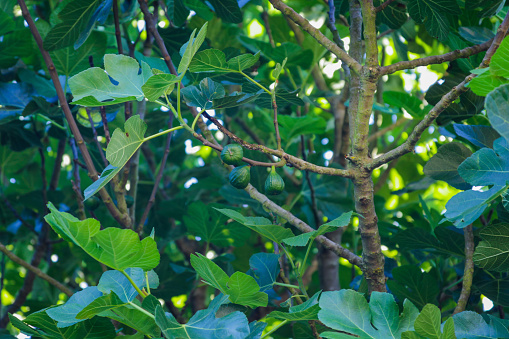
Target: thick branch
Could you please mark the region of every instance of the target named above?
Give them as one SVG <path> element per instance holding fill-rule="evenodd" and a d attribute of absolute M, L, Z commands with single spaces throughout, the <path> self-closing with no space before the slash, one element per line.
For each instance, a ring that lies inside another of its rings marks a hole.
<path fill-rule="evenodd" d="M 467 58 L 471 56 L 487 50 L 493 44 L 493 39 L 484 43 L 476 45 L 459 50 L 455 50 L 441 55 L 430 56 L 412 60 L 408 61 L 403 61 L 387 66 L 381 68 L 381 75 L 390 74 L 395 72 L 407 69 L 413 69 L 419 66 L 425 66 L 433 64 L 439 64 L 451 61 L 462 58 Z"/>
<path fill-rule="evenodd" d="M 66 119 L 78 146 L 84 159 L 91 179 L 95 181 L 98 179 L 98 174 L 79 129 L 69 107 L 54 64 L 48 52 L 44 49 L 42 37 L 37 29 L 33 20 L 29 12 L 24 0 L 18 0 L 23 16 L 29 27 L 42 55 L 57 93 L 58 98 Z M 111 215 L 122 225 L 130 225 L 129 215 L 121 214 L 114 204 L 111 198 L 105 189 L 101 189 L 99 192 Z"/>
<path fill-rule="evenodd" d="M 322 34 L 319 29 L 314 28 L 307 20 L 281 1 L 282 0 L 269 0 L 272 5 L 293 21 L 298 24 L 301 28 L 307 32 L 314 38 L 322 45 L 341 60 L 347 64 L 352 70 L 358 73 L 360 72 L 361 67 L 360 63 L 353 58 L 332 41 Z"/>
<path fill-rule="evenodd" d="M 471 224 L 464 228 L 465 248 L 465 264 L 463 280 L 461 293 L 454 311 L 453 314 L 459 313 L 465 310 L 470 296 L 474 271 L 474 265 L 473 258 L 475 243 L 474 245 L 474 241 L 473 228 Z"/>
<path fill-rule="evenodd" d="M 17 256 L 6 248 L 7 247 L 0 242 L 0 251 L 6 255 L 9 259 L 30 271 L 40 278 L 47 281 L 54 286 L 64 293 L 69 297 L 73 295 L 73 292 L 67 287 L 50 276 L 43 272 L 38 268 L 25 261 Z"/>
<path fill-rule="evenodd" d="M 249 185 L 245 190 L 249 193 L 251 197 L 261 203 L 263 206 L 287 221 L 296 228 L 305 233 L 314 231 L 314 229 L 288 211 L 273 202 L 267 197 L 256 190 L 252 185 Z M 317 242 L 321 243 L 324 247 L 349 261 L 351 264 L 362 267 L 362 259 L 353 253 L 323 236 L 316 237 Z"/>

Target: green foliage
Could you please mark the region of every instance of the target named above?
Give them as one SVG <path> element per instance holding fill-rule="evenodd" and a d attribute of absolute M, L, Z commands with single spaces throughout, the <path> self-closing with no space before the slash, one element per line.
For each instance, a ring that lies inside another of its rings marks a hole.
<path fill-rule="evenodd" d="M 65 240 L 73 243 L 81 248 L 88 254 L 98 261 L 114 269 L 122 271 L 129 267 L 138 267 L 145 270 L 149 270 L 157 266 L 159 262 L 159 253 L 155 242 L 150 236 L 140 241 L 136 233 L 129 229 L 108 228 L 104 230 L 100 230 L 100 225 L 98 221 L 94 219 L 88 219 L 81 221 L 70 214 L 61 212 L 56 209 L 54 205 L 50 203 L 47 208 L 52 212 L 45 217 L 46 222 Z"/>
<path fill-rule="evenodd" d="M 502 0 L 374 1 L 372 6 L 351 7 L 347 1 L 330 2 L 218 0 L 170 0 L 145 4 L 152 13 L 142 13 L 138 1 L 86 0 L 28 2 L 28 8 L 55 68 L 41 54 L 15 0 L 0 1 L 0 245 L 1 327 L 11 321 L 0 337 L 11 338 L 18 330 L 37 338 L 222 338 L 382 338 L 509 338 L 508 322 L 499 317 L 509 306 L 508 250 L 509 208 L 508 39 L 504 39 L 487 68 L 479 68 L 487 48 L 476 47 L 498 36 L 508 9 Z M 466 311 L 451 315 L 470 282 L 463 270 L 473 248 L 474 271 Z M 371 67 L 372 46 L 378 46 L 380 71 Z M 303 30 L 291 21 L 295 12 L 308 22 Z M 37 272 L 35 280 L 29 263 L 62 285 Z M 476 75 L 464 91 L 460 84 L 470 75 Z M 273 170 L 267 179 L 267 168 L 284 162 L 286 166 Z M 143 21 L 151 15 L 157 34 Z M 340 56 L 344 48 L 359 64 Z M 496 307 L 483 312 L 488 297 Z"/>
<path fill-rule="evenodd" d="M 331 292 L 323 292 L 319 301 L 320 309 L 318 317 L 325 325 L 335 330 L 345 332 L 351 335 L 356 335 L 362 338 L 401 338 L 402 333 L 413 330 L 415 321 L 420 312 L 416 308 L 408 299 L 404 303 L 403 313 L 399 314 L 399 308 L 391 295 L 386 293 L 372 292 L 369 304 L 363 295 L 351 290 L 342 290 Z M 321 335 L 326 338 L 343 338 L 346 336 L 333 332 L 326 332 Z"/>

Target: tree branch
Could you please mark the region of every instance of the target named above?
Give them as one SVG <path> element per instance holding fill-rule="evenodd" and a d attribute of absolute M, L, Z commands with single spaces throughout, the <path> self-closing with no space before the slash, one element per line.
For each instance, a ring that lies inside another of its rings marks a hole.
<path fill-rule="evenodd" d="M 493 43 L 493 39 L 484 43 L 476 45 L 459 50 L 455 50 L 441 55 L 430 56 L 422 58 L 412 60 L 408 61 L 403 61 L 387 66 L 381 67 L 381 75 L 391 74 L 395 72 L 407 69 L 413 69 L 420 66 L 425 66 L 433 64 L 440 64 L 446 62 L 452 61 L 461 58 L 467 58 L 471 56 L 487 50 Z"/>
<path fill-rule="evenodd" d="M 375 8 L 375 12 L 377 13 L 382 11 L 393 2 L 396 0 L 386 0 L 386 1 L 377 7 Z"/>
<path fill-rule="evenodd" d="M 465 263 L 464 274 L 462 284 L 462 289 L 457 304 L 456 308 L 454 310 L 453 315 L 461 312 L 465 310 L 470 296 L 474 271 L 474 265 L 473 258 L 475 243 L 474 245 L 474 241 L 473 228 L 471 224 L 464 228 L 465 248 Z"/>
<path fill-rule="evenodd" d="M 95 182 L 98 178 L 98 174 L 79 129 L 69 107 L 55 67 L 51 57 L 48 52 L 44 49 L 42 37 L 37 29 L 24 0 L 18 0 L 23 16 L 28 25 L 42 55 L 57 93 L 58 98 L 66 119 L 78 146 L 85 161 L 89 175 Z M 129 225 L 130 222 L 128 214 L 121 214 L 114 204 L 111 198 L 104 188 L 99 191 L 99 192 L 111 215 L 122 225 Z"/>
<path fill-rule="evenodd" d="M 284 209 L 270 200 L 269 198 L 262 194 L 251 185 L 247 185 L 249 186 L 245 189 L 251 197 L 259 202 L 274 213 L 288 221 L 292 225 L 305 233 L 316 231 L 307 224 L 295 216 L 290 212 Z M 360 257 L 323 236 L 318 236 L 315 240 L 323 245 L 324 247 L 349 261 L 352 264 L 362 268 L 362 260 Z"/>
<path fill-rule="evenodd" d="M 274 150 L 262 145 L 257 145 L 248 143 L 237 136 L 224 127 L 217 119 L 204 112 L 203 115 L 214 123 L 222 133 L 228 136 L 228 137 L 244 147 L 248 149 L 254 150 L 273 155 L 283 160 L 292 165 L 296 168 L 302 170 L 308 170 L 312 172 L 336 176 L 340 176 L 352 179 L 353 175 L 350 170 L 346 170 L 328 167 L 324 167 L 313 164 L 291 155 L 284 152 L 284 150 Z M 249 159 L 243 158 L 244 161 L 249 163 L 251 162 L 256 163 Z M 197 139 L 199 135 L 195 133 Z M 269 167 L 273 165 L 268 163 Z"/>
<path fill-rule="evenodd" d="M 269 0 L 273 6 L 283 13 L 283 14 L 291 19 L 307 32 L 314 38 L 322 45 L 332 53 L 337 56 L 340 60 L 344 62 L 348 65 L 350 69 L 357 73 L 359 73 L 361 69 L 362 65 L 349 55 L 337 45 L 320 32 L 320 30 L 313 27 L 307 20 L 281 1 L 282 0 Z"/>
<path fill-rule="evenodd" d="M 9 259 L 21 266 L 32 272 L 37 276 L 42 279 L 47 281 L 54 286 L 64 293 L 69 297 L 73 295 L 73 292 L 67 287 L 50 276 L 43 272 L 38 268 L 25 261 L 17 256 L 6 248 L 7 247 L 0 242 L 0 251 L 6 255 Z"/>

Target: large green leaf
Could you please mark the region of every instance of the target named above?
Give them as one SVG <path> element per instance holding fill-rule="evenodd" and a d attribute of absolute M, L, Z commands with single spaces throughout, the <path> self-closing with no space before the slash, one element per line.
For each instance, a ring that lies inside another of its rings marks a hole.
<path fill-rule="evenodd" d="M 509 155 L 508 145 L 505 139 L 500 138 L 494 141 L 493 149 L 487 148 L 480 149 L 462 163 L 458 168 L 458 172 L 465 181 L 474 186 L 498 185 L 503 186 L 509 181 L 509 158 L 506 157 Z"/>
<path fill-rule="evenodd" d="M 434 229 L 435 237 L 429 232 L 421 228 L 413 227 L 399 232 L 391 239 L 403 249 L 407 250 L 420 249 L 425 249 L 429 251 L 437 251 L 444 254 L 449 255 L 464 256 L 464 237 L 456 232 L 440 226 Z"/>
<path fill-rule="evenodd" d="M 235 23 L 242 23 L 242 13 L 239 7 L 237 0 L 210 0 L 210 2 L 214 8 L 215 11 L 218 17 L 222 19 L 226 22 Z"/>
<path fill-rule="evenodd" d="M 159 262 L 159 254 L 156 243 L 151 237 L 147 237 L 140 241 L 137 233 L 130 229 L 108 228 L 100 231 L 100 225 L 98 221 L 94 219 L 87 219 L 82 221 L 67 213 L 59 212 L 52 203 L 48 203 L 48 207 L 52 213 L 46 215 L 45 219 L 52 228 L 61 236 L 66 240 L 72 242 L 81 248 L 96 260 L 116 270 L 124 270 L 129 267 L 138 267 L 144 270 L 150 270 L 157 266 Z"/>
<path fill-rule="evenodd" d="M 90 58 L 96 62 L 96 63 L 102 60 L 106 51 L 107 37 L 105 33 L 96 31 L 91 33 L 90 39 L 89 39 L 76 50 L 72 47 L 68 47 L 51 52 L 50 55 L 59 74 L 60 75 L 72 76 L 89 68 L 90 66 Z"/>
<path fill-rule="evenodd" d="M 178 73 L 185 73 L 189 66 L 194 56 L 204 41 L 207 33 L 208 22 L 206 22 L 201 28 L 197 35 L 195 39 L 196 30 L 193 31 L 188 42 L 181 47 L 181 52 L 182 58 L 178 68 Z"/>
<path fill-rule="evenodd" d="M 439 40 L 443 41 L 447 40 L 450 25 L 449 16 L 452 15 L 458 15 L 462 13 L 456 1 L 452 0 L 441 0 L 437 1 L 425 0 L 413 0 L 408 3 L 408 11 L 410 15 L 415 21 L 417 23 L 425 23 L 426 30 L 433 36 L 438 38 Z"/>
<path fill-rule="evenodd" d="M 198 338 L 203 339 L 226 338 L 236 338 L 234 339 L 248 338 L 251 331 L 246 316 L 242 313 L 237 311 L 220 318 L 216 318 L 216 313 L 221 305 L 225 304 L 228 300 L 228 296 L 220 295 L 214 298 L 207 309 L 198 311 L 191 318 L 187 324 L 180 324 L 171 313 L 165 313 L 160 305 L 156 307 L 155 314 L 155 321 L 167 339 L 178 338 L 182 338 L 193 339 Z"/>
<path fill-rule="evenodd" d="M 428 161 L 424 167 L 424 173 L 432 178 L 436 180 L 441 180 L 458 189 L 468 189 L 472 187 L 459 175 L 458 168 L 472 153 L 466 146 L 458 142 L 453 142 L 451 143 L 445 144 L 440 147 L 435 155 Z"/>
<path fill-rule="evenodd" d="M 106 151 L 106 157 L 112 166 L 123 167 L 132 156 L 138 149 L 144 141 L 144 137 L 147 127 L 146 123 L 141 119 L 139 115 L 135 115 L 128 119 L 124 124 L 125 132 L 118 128 L 114 131 Z"/>
<path fill-rule="evenodd" d="M 140 332 L 150 337 L 154 338 L 158 338 L 161 336 L 161 332 L 155 322 L 153 317 L 149 316 L 144 312 L 129 305 L 125 305 L 123 306 L 117 307 L 113 310 L 110 309 L 102 312 L 98 315 L 101 317 L 106 317 L 115 320 Z M 133 302 L 139 306 L 142 306 L 136 298 Z M 96 319 L 100 317 L 98 317 L 92 319 Z M 108 319 L 108 321 L 112 321 Z"/>
<path fill-rule="evenodd" d="M 44 49 L 48 51 L 56 50 L 74 44 L 82 32 L 87 26 L 94 12 L 102 1 L 100 0 L 73 0 L 75 1 L 68 2 L 58 15 L 61 22 L 54 26 L 48 33 L 44 39 Z"/>
<path fill-rule="evenodd" d="M 405 332 L 401 335 L 403 339 L 425 338 L 434 339 L 456 339 L 454 328 L 454 322 L 452 318 L 450 318 L 445 322 L 442 331 L 441 324 L 441 313 L 439 308 L 435 305 L 427 304 L 422 310 L 416 319 L 414 324 L 415 332 Z"/>
<path fill-rule="evenodd" d="M 289 313 L 279 311 L 275 311 L 271 312 L 268 316 L 274 318 L 284 320 L 295 321 L 299 321 L 318 320 L 318 312 L 320 311 L 320 307 L 318 304 L 318 299 L 321 293 L 322 292 L 318 292 L 303 303 L 289 308 Z"/>
<path fill-rule="evenodd" d="M 478 313 L 470 311 L 466 311 L 453 315 L 452 317 L 454 321 L 455 333 L 458 338 L 467 339 L 509 338 L 509 321 L 497 318 L 489 314 L 486 314 L 486 320 Z"/>
<path fill-rule="evenodd" d="M 189 9 L 187 9 L 183 1 L 184 0 L 168 0 L 167 2 L 166 0 L 167 7 L 167 11 L 169 19 L 177 26 L 182 26 L 186 21 L 190 13 Z"/>
<path fill-rule="evenodd" d="M 105 70 L 97 67 L 90 68 L 70 78 L 69 83 L 74 98 L 72 103 L 90 107 L 111 105 L 134 100 L 140 101 L 144 99 L 144 94 L 141 86 L 147 81 L 152 74 L 149 65 L 142 61 L 140 70 L 140 66 L 137 60 L 123 55 L 106 54 L 104 57 Z"/>
<path fill-rule="evenodd" d="M 250 270 L 246 273 L 254 277 L 260 288 L 260 291 L 266 291 L 272 288 L 278 277 L 280 270 L 279 255 L 272 253 L 256 253 L 250 257 L 249 262 Z"/>
<path fill-rule="evenodd" d="M 87 318 L 78 319 L 76 318 L 77 314 L 87 306 L 98 298 L 102 297 L 102 293 L 97 287 L 94 286 L 88 287 L 83 290 L 73 294 L 65 304 L 47 309 L 46 312 L 53 320 L 57 321 L 57 326 L 60 328 L 68 327 L 85 320 Z"/>
<path fill-rule="evenodd" d="M 488 113 L 488 117 L 494 129 L 509 142 L 509 85 L 504 85 L 499 87 L 486 96 L 486 109 Z"/>
<path fill-rule="evenodd" d="M 509 277 L 502 274 L 494 278 L 492 274 L 489 274 L 483 271 L 478 271 L 474 277 L 473 282 L 473 287 L 478 293 L 483 295 L 493 301 L 494 305 L 500 305 L 504 307 L 509 307 Z"/>
<path fill-rule="evenodd" d="M 397 267 L 392 270 L 393 280 L 388 280 L 387 284 L 392 293 L 400 300 L 408 299 L 419 308 L 423 307 L 427 304 L 437 304 L 437 297 L 440 292 L 439 284 L 437 280 L 433 278 L 431 273 L 422 272 L 419 267 L 408 265 Z"/>
<path fill-rule="evenodd" d="M 508 79 L 499 76 L 490 72 L 486 72 L 476 77 L 469 82 L 468 87 L 471 88 L 474 93 L 480 96 L 486 96 L 492 91 L 496 88 L 504 84 L 507 84 L 509 81 Z"/>
<path fill-rule="evenodd" d="M 225 53 L 217 49 L 207 49 L 196 54 L 189 65 L 189 70 L 194 73 L 206 72 L 223 73 L 229 73 L 233 72 L 237 73 L 243 71 L 243 70 L 252 66 L 259 60 L 259 53 L 254 55 L 248 54 L 244 54 L 231 58 L 227 63 Z"/>
<path fill-rule="evenodd" d="M 484 269 L 503 272 L 509 271 L 509 224 L 503 223 L 497 223 L 499 224 L 490 225 L 484 228 L 480 231 L 479 236 L 483 239 L 476 248 L 474 254 L 474 260 L 475 264 Z"/>
<path fill-rule="evenodd" d="M 103 273 L 97 286 L 98 289 L 105 294 L 113 292 L 125 303 L 133 301 L 137 297 L 138 293 L 132 284 L 123 273 L 115 270 L 110 270 Z M 157 274 L 153 271 L 149 271 L 145 274 L 142 268 L 128 268 L 124 271 L 140 289 L 147 287 L 147 277 L 148 279 L 148 284 L 151 289 L 156 289 L 159 285 L 159 280 Z"/>
<path fill-rule="evenodd" d="M 350 222 L 351 217 L 353 213 L 351 210 L 350 212 L 344 213 L 339 217 L 327 223 L 320 226 L 317 230 L 310 232 L 304 233 L 300 235 L 289 238 L 283 240 L 284 243 L 291 246 L 306 246 L 309 240 L 310 239 L 314 239 L 319 236 L 324 234 L 335 230 L 340 227 L 346 227 Z"/>
<path fill-rule="evenodd" d="M 31 314 L 23 320 L 23 324 L 33 327 L 29 334 L 44 338 L 59 339 L 99 339 L 101 338 L 108 339 L 116 337 L 115 328 L 109 319 L 99 318 L 90 319 L 68 327 L 60 328 L 57 326 L 57 322 L 49 317 L 45 309 Z M 20 329 L 25 331 L 26 327 Z"/>
<path fill-rule="evenodd" d="M 104 295 L 96 299 L 85 307 L 74 316 L 78 319 L 89 319 L 103 312 L 117 308 L 126 305 L 126 302 L 122 301 L 116 294 L 112 292 L 111 294 Z"/>
<path fill-rule="evenodd" d="M 221 247 L 227 247 L 233 245 L 238 246 L 244 243 L 245 239 L 249 237 L 250 233 L 249 229 L 243 227 L 237 223 L 226 223 L 227 219 L 228 218 L 211 207 L 206 205 L 202 202 L 195 202 L 190 205 L 186 214 L 184 217 L 184 222 L 187 228 L 190 233 L 201 238 L 201 240 L 208 242 Z"/>
<path fill-rule="evenodd" d="M 168 95 L 174 90 L 175 84 L 181 81 L 180 77 L 178 77 L 172 74 L 160 73 L 151 76 L 141 87 L 144 94 L 146 98 L 150 101 L 155 101 L 164 95 Z"/>
<path fill-rule="evenodd" d="M 474 125 L 454 124 L 454 130 L 458 136 L 463 137 L 474 145 L 478 147 L 486 147 L 493 148 L 494 141 L 501 137 L 499 134 L 493 127 L 484 125 Z"/>
<path fill-rule="evenodd" d="M 508 186 L 494 186 L 486 191 L 482 191 L 470 190 L 458 193 L 449 200 L 446 205 L 446 210 L 445 217 L 454 224 L 457 228 L 463 228 L 477 220 L 492 201 L 506 191 Z"/>
<path fill-rule="evenodd" d="M 281 243 L 285 239 L 294 236 L 291 230 L 285 228 L 281 226 L 273 225 L 271 221 L 265 218 L 261 217 L 245 217 L 241 214 L 235 211 L 228 209 L 215 209 L 232 219 L 249 228 L 267 238 L 272 241 L 277 243 Z"/>
<path fill-rule="evenodd" d="M 183 95 L 186 102 L 189 106 L 199 107 L 203 109 L 213 109 L 213 100 L 224 97 L 225 93 L 224 87 L 219 83 L 214 81 L 209 78 L 205 78 L 200 82 L 199 86 L 189 86 L 181 90 L 182 95 Z"/>
<path fill-rule="evenodd" d="M 223 294 L 228 295 L 231 302 L 242 305 L 248 306 L 254 308 L 260 306 L 267 306 L 268 300 L 268 296 L 266 293 L 260 292 L 260 287 L 254 278 L 242 272 L 236 272 L 230 277 L 216 264 L 201 254 L 191 255 L 191 263 L 193 267 L 202 278 L 210 285 L 220 290 Z"/>
<path fill-rule="evenodd" d="M 323 118 L 307 114 L 303 117 L 293 117 L 284 115 L 278 116 L 278 122 L 280 126 L 280 131 L 282 139 L 289 143 L 294 138 L 301 135 L 312 134 L 321 134 L 325 132 L 326 127 L 327 123 Z"/>
<path fill-rule="evenodd" d="M 329 292 L 323 292 L 320 298 L 319 305 L 321 309 L 318 314 L 320 321 L 330 328 L 363 338 L 383 339 L 392 338 L 400 338 L 402 333 L 406 331 L 412 331 L 414 328 L 413 324 L 419 313 L 418 309 L 409 301 L 405 300 L 403 304 L 404 308 L 401 316 L 399 313 L 399 308 L 392 295 L 387 293 L 372 292 L 369 304 L 361 293 L 350 290 L 342 289 L 344 290 Z M 325 338 L 346 338 L 347 336 L 337 337 L 331 332 L 327 332 L 320 334 Z"/>

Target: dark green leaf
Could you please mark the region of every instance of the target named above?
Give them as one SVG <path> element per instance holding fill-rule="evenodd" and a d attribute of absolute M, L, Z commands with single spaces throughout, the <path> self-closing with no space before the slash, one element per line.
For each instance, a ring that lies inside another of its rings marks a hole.
<path fill-rule="evenodd" d="M 222 19 L 226 22 L 235 23 L 242 23 L 242 13 L 236 0 L 210 0 L 210 2 L 214 8 L 215 11 L 218 17 Z"/>
<path fill-rule="evenodd" d="M 410 15 L 415 21 L 417 23 L 425 23 L 426 30 L 434 37 L 436 37 L 442 41 L 446 41 L 449 30 L 450 23 L 448 15 L 457 15 L 461 14 L 461 10 L 455 0 L 441 0 L 437 1 L 425 0 L 415 0 L 408 3 L 408 11 Z"/>
<path fill-rule="evenodd" d="M 195 86 L 189 86 L 181 90 L 181 93 L 189 106 L 199 107 L 203 109 L 213 109 L 213 100 L 216 99 L 222 98 L 225 96 L 225 92 L 224 88 L 221 84 L 214 81 L 209 78 L 205 78 L 200 82 L 199 87 Z"/>
<path fill-rule="evenodd" d="M 486 147 L 493 148 L 494 141 L 500 137 L 497 131 L 490 126 L 480 125 L 470 125 L 454 124 L 454 129 L 457 135 L 466 139 L 474 145 L 478 147 Z"/>
<path fill-rule="evenodd" d="M 440 292 L 439 284 L 433 277 L 431 273 L 422 272 L 419 267 L 409 265 L 397 267 L 392 270 L 393 280 L 388 280 L 387 284 L 392 293 L 400 300 L 408 299 L 414 303 L 417 307 L 421 308 L 430 303 L 435 305 L 437 302 L 437 297 Z"/>
<path fill-rule="evenodd" d="M 483 239 L 476 248 L 474 254 L 474 260 L 475 264 L 484 269 L 503 272 L 509 271 L 509 244 L 508 240 L 509 236 L 509 224 L 503 223 L 497 223 L 499 224 L 490 225 L 484 228 L 480 231 L 479 236 Z"/>

